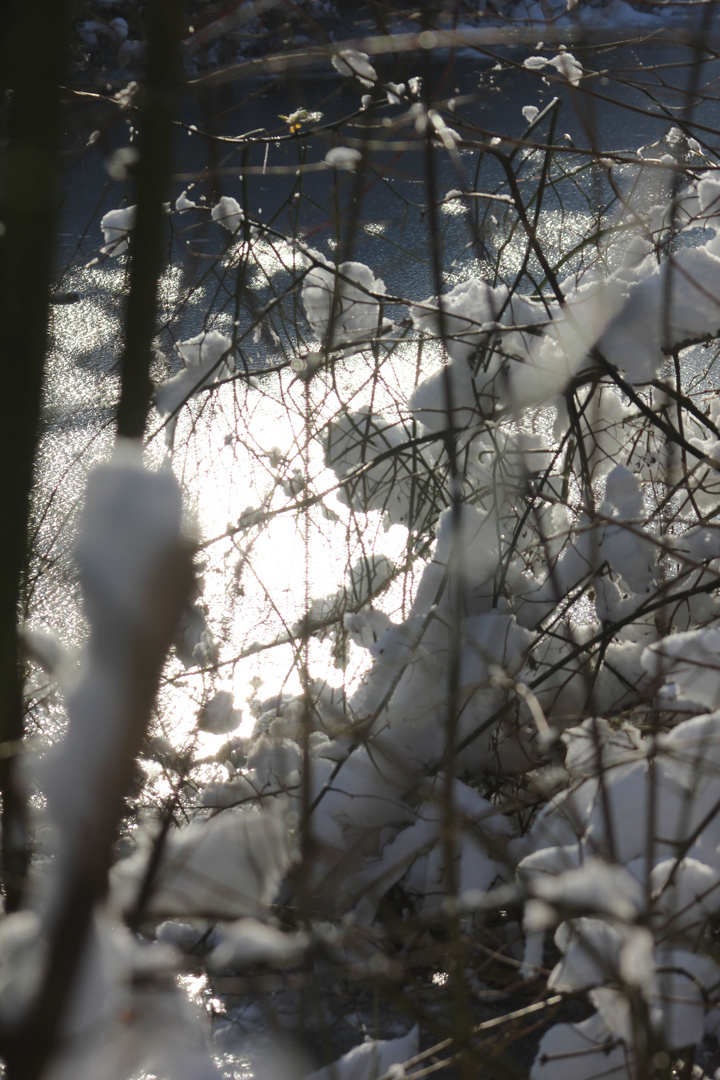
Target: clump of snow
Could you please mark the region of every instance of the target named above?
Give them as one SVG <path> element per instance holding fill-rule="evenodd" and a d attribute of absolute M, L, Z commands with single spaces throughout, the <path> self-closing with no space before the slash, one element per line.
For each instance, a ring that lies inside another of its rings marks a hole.
<path fill-rule="evenodd" d="M 640 524 L 643 514 L 643 489 L 636 476 L 623 465 L 617 465 L 609 473 L 606 480 L 606 498 L 600 512 L 606 514 L 611 522 L 604 531 L 600 544 L 601 557 L 606 559 L 611 567 L 625 582 L 633 592 L 640 594 L 648 591 L 656 572 L 657 548 Z"/>
<path fill-rule="evenodd" d="M 700 208 L 703 213 L 712 212 L 716 214 L 720 212 L 720 178 L 715 170 L 705 173 L 700 177 L 698 185 L 698 197 Z"/>
<path fill-rule="evenodd" d="M 674 857 L 658 863 L 653 867 L 650 880 L 652 887 L 654 926 L 662 936 L 677 936 L 701 946 L 705 928 L 720 905 L 720 868 L 708 865 L 695 858 L 686 858 L 679 862 Z"/>
<path fill-rule="evenodd" d="M 548 66 L 552 66 L 573 85 L 578 85 L 583 75 L 582 66 L 570 52 L 564 51 L 551 58 L 547 58 L 536 55 L 528 57 L 523 61 L 524 66 L 531 70 L 541 70 Z"/>
<path fill-rule="evenodd" d="M 139 152 L 137 148 L 133 146 L 126 147 L 117 149 L 106 161 L 106 168 L 111 179 L 123 182 L 127 179 L 129 172 L 137 163 L 139 159 Z M 134 217 L 130 226 L 134 225 Z M 107 215 L 101 220 L 106 221 Z M 103 230 L 105 233 L 105 226 Z"/>
<path fill-rule="evenodd" d="M 630 1080 L 635 1075 L 632 1058 L 622 1044 L 613 1045 L 611 1033 L 597 1013 L 579 1024 L 557 1024 L 542 1037 L 530 1075 L 530 1080 L 596 1080 L 599 1076 L 604 1080 Z"/>
<path fill-rule="evenodd" d="M 452 383 L 453 410 L 459 410 L 453 422 L 467 427 L 473 417 L 493 408 L 500 399 L 518 411 L 547 402 L 564 389 L 570 379 L 578 373 L 615 313 L 624 309 L 626 288 L 625 283 L 588 274 L 579 285 L 573 278 L 565 282 L 565 304 L 541 304 L 515 294 L 512 298 L 506 285 L 493 287 L 474 278 L 459 284 L 442 297 L 441 306 L 434 297 L 412 308 L 413 321 L 417 329 L 443 337 L 447 353 L 453 362 L 448 373 L 440 373 L 419 384 L 408 404 L 425 426 L 434 431 L 447 425 L 447 379 Z M 498 348 L 489 350 L 481 365 L 471 363 L 479 350 L 489 345 L 499 333 Z M 530 327 L 546 322 L 546 333 L 538 335 L 514 327 Z"/>
<path fill-rule="evenodd" d="M 99 46 L 98 33 L 102 34 L 106 32 L 105 24 L 93 19 L 85 20 L 77 25 L 77 29 L 80 37 L 84 44 L 91 48 Z"/>
<path fill-rule="evenodd" d="M 175 202 L 175 210 L 181 212 L 190 209 L 197 208 L 198 204 L 188 198 L 187 191 L 183 191 L 178 197 Z"/>
<path fill-rule="evenodd" d="M 419 1029 L 417 1025 L 405 1036 L 397 1039 L 385 1040 L 370 1039 L 358 1045 L 330 1065 L 307 1075 L 303 1080 L 374 1080 L 387 1074 L 394 1066 L 403 1065 L 418 1053 L 419 1045 Z"/>
<path fill-rule="evenodd" d="M 602 860 L 591 857 L 584 862 L 583 867 L 575 867 L 557 875 L 539 876 L 533 878 L 530 883 L 530 891 L 537 901 L 528 901 L 525 917 L 526 929 L 533 931 L 552 926 L 558 921 L 557 911 L 575 910 L 589 912 L 600 912 L 613 918 L 629 922 L 643 909 L 643 893 L 638 882 L 622 867 L 610 867 Z"/>
<path fill-rule="evenodd" d="M 325 159 L 326 163 L 334 168 L 349 171 L 354 171 L 357 167 L 362 159 L 362 155 L 360 151 L 356 149 L 344 147 L 334 147 L 326 154 Z"/>
<path fill-rule="evenodd" d="M 186 668 L 196 665 L 202 668 L 211 667 L 217 663 L 219 647 L 209 623 L 207 608 L 203 603 L 196 603 L 186 609 L 181 618 L 174 643 L 176 654 Z"/>
<path fill-rule="evenodd" d="M 32 629 L 28 627 L 22 627 L 20 631 L 20 640 L 23 647 L 31 659 L 38 664 L 49 674 L 55 674 L 67 661 L 67 653 L 58 640 L 54 635 L 38 629 Z"/>
<path fill-rule="evenodd" d="M 382 316 L 380 300 L 376 297 L 385 293 L 385 285 L 364 263 L 346 262 L 337 267 L 317 252 L 308 252 L 301 257 L 310 268 L 303 281 L 302 300 L 310 326 L 318 338 L 329 348 L 343 347 L 347 351 L 372 340 L 375 336 L 388 332 L 392 324 Z"/>
<path fill-rule="evenodd" d="M 178 343 L 177 348 L 185 366 L 178 374 L 158 385 L 155 391 L 155 406 L 162 415 L 172 414 L 192 396 L 217 382 L 224 374 L 234 371 L 234 359 L 229 355 L 232 348 L 232 340 L 218 331 L 209 331 Z"/>
<path fill-rule="evenodd" d="M 13 1024 L 21 1020 L 26 1010 L 31 1004 L 41 982 L 47 950 L 47 943 L 42 932 L 41 921 L 35 911 L 25 910 L 6 915 L 0 924 L 0 1012 L 3 1022 Z"/>
<path fill-rule="evenodd" d="M 549 61 L 550 65 L 555 67 L 558 72 L 566 77 L 572 85 L 578 85 L 582 77 L 583 73 L 582 66 L 570 52 L 561 52 Z"/>
<path fill-rule="evenodd" d="M 223 734 L 236 730 L 242 719 L 242 713 L 234 707 L 234 695 L 228 691 L 222 690 L 217 692 L 202 710 L 199 719 L 199 725 L 200 729 L 213 734 Z"/>
<path fill-rule="evenodd" d="M 216 330 L 202 333 L 193 338 L 177 343 L 177 350 L 188 368 L 201 368 L 210 363 L 215 364 L 226 355 L 232 346 L 231 340 Z"/>
<path fill-rule="evenodd" d="M 229 196 L 223 196 L 215 206 L 211 209 L 211 217 L 213 221 L 216 221 L 233 234 L 237 234 L 241 230 L 244 220 L 244 214 L 240 206 L 236 200 Z"/>
<path fill-rule="evenodd" d="M 135 636 L 143 633 L 144 620 L 148 619 L 149 587 L 160 566 L 177 547 L 181 537 L 182 497 L 176 481 L 169 469 L 154 474 L 143 467 L 141 448 L 130 441 L 119 441 L 111 461 L 96 468 L 90 476 L 80 523 L 76 553 L 85 612 L 91 627 L 91 635 L 80 671 L 66 695 L 69 723 L 67 735 L 41 762 L 42 783 L 53 818 L 67 836 L 82 835 L 83 816 L 101 795 L 102 773 L 124 735 L 118 728 L 125 719 L 131 687 L 127 685 L 129 657 Z"/>
<path fill-rule="evenodd" d="M 404 428 L 390 425 L 365 409 L 356 413 L 348 413 L 329 424 L 325 441 L 325 459 L 341 481 L 358 474 L 357 482 L 349 482 L 341 489 L 340 497 L 362 511 L 381 510 L 389 523 L 406 523 L 411 509 L 413 481 L 413 465 L 400 450 L 407 438 Z"/>
<path fill-rule="evenodd" d="M 179 488 L 170 470 L 153 473 L 143 467 L 140 448 L 131 441 L 119 441 L 111 461 L 96 468 L 89 478 L 85 505 L 81 516 L 76 553 L 85 610 L 91 625 L 111 633 L 123 629 L 118 623 L 118 613 L 125 613 L 123 621 L 137 618 L 142 611 L 146 597 L 147 578 L 168 548 L 179 537 L 182 506 Z"/>
<path fill-rule="evenodd" d="M 284 932 L 272 925 L 249 918 L 244 918 L 223 927 L 220 936 L 220 941 L 212 954 L 212 965 L 217 968 L 231 967 L 236 969 L 261 963 L 279 967 L 292 966 L 300 961 L 309 943 L 309 936 L 303 932 Z"/>
<path fill-rule="evenodd" d="M 346 49 L 332 57 L 332 64 L 338 72 L 344 76 L 355 76 L 364 87 L 371 88 L 377 80 L 377 74 L 366 53 L 350 49 Z"/>
<path fill-rule="evenodd" d="M 720 704 L 720 628 L 712 626 L 666 637 L 660 641 L 649 646 L 642 656 L 642 663 L 656 679 L 660 678 L 673 686 L 676 700 L 692 702 L 699 706 L 715 710 Z"/>
<path fill-rule="evenodd" d="M 147 44 L 143 41 L 127 39 L 120 45 L 118 52 L 118 63 L 122 66 L 132 68 L 143 59 Z"/>
<path fill-rule="evenodd" d="M 129 235 L 135 224 L 136 212 L 136 205 L 109 211 L 102 218 L 100 223 L 105 242 L 101 249 L 102 254 L 114 256 L 122 254 L 127 250 Z"/>
<path fill-rule="evenodd" d="M 139 89 L 139 84 L 133 79 L 124 87 L 113 95 L 113 98 L 122 109 L 129 108 L 133 103 Z"/>
<path fill-rule="evenodd" d="M 651 1023 L 669 1050 L 701 1042 L 708 1012 L 707 989 L 717 985 L 720 969 L 709 955 L 691 951 L 700 942 L 710 911 L 717 911 L 719 874 L 715 779 L 718 736 L 718 713 L 685 720 L 653 744 L 635 734 L 630 738 L 590 719 L 562 736 L 568 747 L 566 763 L 575 785 L 551 803 L 534 827 L 536 849 L 519 866 L 531 897 L 526 907 L 526 927 L 530 932 L 526 962 L 530 968 L 536 961 L 539 931 L 563 918 L 554 938 L 562 956 L 549 978 L 549 988 L 565 992 L 587 991 L 597 1010 L 594 1030 L 602 1029 L 621 1043 L 630 1060 L 635 1050 L 629 1000 L 637 992 L 645 999 Z M 562 1025 L 541 1043 L 533 1074 L 543 1077 L 548 1047 L 574 1046 L 577 1029 Z M 654 791 L 653 844 L 648 847 L 650 785 Z M 572 828 L 563 843 L 563 819 Z M 600 796 L 601 784 L 606 792 L 605 810 Z M 690 850 L 684 842 L 686 835 L 693 839 Z M 604 861 L 613 856 L 621 865 Z"/>
<path fill-rule="evenodd" d="M 523 66 L 531 70 L 541 70 L 546 67 L 549 61 L 547 58 L 538 55 L 534 55 L 526 58 L 523 62 Z"/>
<path fill-rule="evenodd" d="M 35 778 L 47 799 L 46 866 L 29 901 L 41 914 L 28 910 L 5 917 L 0 928 L 0 1008 L 6 1021 L 16 1023 L 46 973 L 46 958 L 66 889 L 76 890 L 85 867 L 102 868 L 113 834 L 125 791 L 121 785 L 142 739 L 142 698 L 138 701 L 138 683 L 144 676 L 145 654 L 158 652 L 158 634 L 183 596 L 170 601 L 181 571 L 178 559 L 186 557 L 181 490 L 169 467 L 154 473 L 145 468 L 141 443 L 119 439 L 111 459 L 91 471 L 79 524 L 76 557 L 89 636 L 66 694 L 67 732 L 35 766 Z M 89 922 L 76 976 L 68 991 L 60 1049 L 47 1075 L 57 1078 L 140 1073 L 145 1067 L 178 1076 L 180 1060 L 197 1075 L 214 1075 L 198 1022 L 167 978 L 175 974 L 177 957 L 172 949 L 138 943 L 127 930 L 116 928 L 97 907 Z M 148 1013 L 153 1017 L 152 1025 L 128 1025 L 127 1017 Z M 101 1028 L 104 1036 L 100 1043 L 79 1036 Z M 91 898 L 99 899 L 97 883 L 82 881 Z"/>
<path fill-rule="evenodd" d="M 167 838 L 149 902 L 148 913 L 165 916 L 184 916 L 193 915 L 229 919 L 247 916 L 255 918 L 265 913 L 290 865 L 292 850 L 285 807 L 277 801 L 262 810 L 228 810 L 207 821 L 197 821 L 172 831 Z M 122 908 L 131 908 L 147 865 L 149 849 L 142 846 L 135 855 L 115 865 L 112 875 L 114 902 Z"/>
<path fill-rule="evenodd" d="M 351 636 L 359 634 L 361 638 L 369 625 L 377 627 L 381 625 L 383 617 L 380 613 L 369 610 L 352 615 L 348 614 L 350 610 L 364 607 L 376 595 L 382 591 L 391 578 L 395 569 L 395 563 L 383 556 L 374 555 L 360 560 L 350 568 L 346 577 L 346 583 L 333 593 L 312 601 L 307 614 L 311 622 L 320 622 L 333 619 L 343 613 L 346 629 L 352 627 Z M 390 623 L 386 616 L 383 631 Z M 301 632 L 299 623 L 295 632 Z"/>
<path fill-rule="evenodd" d="M 165 945 L 142 943 L 126 929 L 116 924 L 104 913 L 98 913 L 92 925 L 80 975 L 68 1008 L 62 1045 L 46 1075 L 53 1080 L 88 1080 L 98 1076 L 119 1078 L 131 1075 L 152 1075 L 220 1080 L 221 1075 L 210 1054 L 210 1032 L 207 1016 L 193 1005 L 177 984 L 176 975 L 180 959 L 176 950 Z M 87 1038 L 87 1032 L 102 1031 L 102 1039 Z"/>
<path fill-rule="evenodd" d="M 120 41 L 124 41 L 128 37 L 129 29 L 127 21 L 121 17 L 115 17 L 109 22 L 108 26 L 115 38 Z"/>

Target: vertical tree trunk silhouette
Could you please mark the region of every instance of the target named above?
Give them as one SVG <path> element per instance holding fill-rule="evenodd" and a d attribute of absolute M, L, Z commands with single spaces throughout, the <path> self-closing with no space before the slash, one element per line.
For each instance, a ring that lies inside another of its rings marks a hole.
<path fill-rule="evenodd" d="M 126 313 L 125 340 L 121 363 L 121 392 L 117 418 L 118 436 L 142 437 L 151 401 L 152 387 L 149 371 L 152 359 L 152 343 L 156 329 L 158 286 L 163 267 L 164 202 L 168 191 L 172 165 L 173 119 L 177 102 L 181 69 L 180 48 L 183 4 L 173 0 L 155 0 L 148 21 L 149 40 L 146 80 L 142 89 L 140 147 L 136 186 L 136 223 L 131 240 L 130 288 Z"/>
<path fill-rule="evenodd" d="M 18 649 L 17 616 L 23 572 L 26 565 L 30 495 L 39 427 L 57 205 L 56 188 L 61 132 L 61 81 L 68 50 L 71 5 L 69 0 L 34 0 L 29 4 L 13 4 L 3 20 L 12 94 L 7 113 L 8 144 L 3 165 L 0 219 L 7 228 L 0 247 L 0 310 L 5 388 L 0 407 L 0 446 L 5 466 L 0 472 L 0 499 L 6 525 L 0 532 L 0 741 L 12 747 L 23 735 L 22 675 Z M 37 997 L 20 1024 L 0 1030 L 0 1048 L 9 1080 L 39 1080 L 57 1047 L 95 903 L 104 895 L 112 848 L 137 753 L 146 731 L 163 663 L 189 589 L 191 572 L 187 551 L 181 550 L 160 569 L 155 589 L 156 622 L 139 628 L 124 726 L 122 754 L 108 777 L 107 795 L 67 881 L 52 924 L 46 969 Z M 173 0 L 154 0 L 149 17 L 149 44 L 145 84 L 142 89 L 141 154 L 137 176 L 137 226 L 134 233 L 118 415 L 118 435 L 141 438 L 152 395 L 149 371 L 155 327 L 158 280 L 161 275 L 165 196 L 171 172 L 172 119 L 180 73 L 180 38 L 182 5 Z M 0 787 L 3 799 L 2 843 L 4 884 L 8 911 L 19 907 L 27 864 L 24 803 L 13 781 L 13 755 L 0 753 Z"/>
<path fill-rule="evenodd" d="M 18 643 L 17 623 L 23 577 L 27 562 L 29 508 L 39 427 L 47 337 L 48 311 L 58 200 L 59 153 L 61 136 L 61 84 L 68 60 L 71 0 L 8 0 L 0 22 L 5 110 L 2 120 L 4 147 L 0 169 L 0 221 L 5 228 L 0 241 L 0 353 L 3 375 L 3 392 L 0 398 L 0 501 L 3 523 L 0 533 L 0 793 L 2 797 L 2 882 L 7 910 L 14 910 L 20 902 L 27 866 L 27 848 L 24 800 L 15 780 L 15 746 L 23 734 L 23 679 Z"/>

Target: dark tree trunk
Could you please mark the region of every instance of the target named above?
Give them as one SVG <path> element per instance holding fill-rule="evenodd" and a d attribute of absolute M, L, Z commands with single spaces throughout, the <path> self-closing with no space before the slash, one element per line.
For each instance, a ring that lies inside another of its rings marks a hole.
<path fill-rule="evenodd" d="M 16 785 L 13 748 L 23 736 L 23 677 L 19 655 L 17 625 L 23 577 L 28 560 L 28 521 L 40 416 L 56 219 L 58 211 L 58 160 L 61 136 L 61 84 L 65 74 L 69 48 L 70 0 L 6 0 L 0 25 L 3 102 L 0 169 L 0 221 L 5 228 L 0 241 L 0 362 L 3 378 L 0 406 L 0 505 L 3 514 L 0 535 L 0 793 L 2 797 L 2 884 L 8 911 L 18 906 L 28 865 L 24 797 Z"/>

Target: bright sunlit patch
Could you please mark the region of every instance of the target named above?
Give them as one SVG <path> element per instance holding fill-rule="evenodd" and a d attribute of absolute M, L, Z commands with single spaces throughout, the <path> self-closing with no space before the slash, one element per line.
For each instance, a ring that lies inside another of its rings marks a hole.
<path fill-rule="evenodd" d="M 180 989 L 188 996 L 191 1001 L 200 1002 L 209 985 L 208 977 L 205 974 L 197 976 L 191 975 L 181 975 L 177 976 L 177 982 Z"/>

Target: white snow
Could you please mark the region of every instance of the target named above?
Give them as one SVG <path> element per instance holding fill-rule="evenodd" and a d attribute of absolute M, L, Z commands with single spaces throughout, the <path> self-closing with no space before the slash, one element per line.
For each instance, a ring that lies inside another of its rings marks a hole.
<path fill-rule="evenodd" d="M 311 334 L 281 389 L 323 393 L 401 335 L 429 339 L 434 366 L 404 398 L 389 403 L 385 385 L 322 418 L 322 449 L 346 515 L 365 542 L 368 522 L 407 527 L 414 575 L 400 602 L 388 588 L 388 613 L 369 606 L 400 564 L 365 550 L 341 584 L 304 605 L 312 621 L 338 620 L 337 640 L 363 649 L 356 675 L 337 685 L 311 681 L 302 697 L 283 692 L 257 706 L 258 732 L 213 763 L 214 778 L 166 839 L 147 909 L 151 917 L 188 917 L 189 923 L 160 926 L 158 938 L 185 946 L 209 919 L 225 920 L 212 939 L 214 968 L 284 967 L 303 962 L 313 937 L 276 924 L 271 905 L 287 898 L 298 817 L 309 795 L 317 854 L 306 873 L 314 901 L 363 935 L 363 961 L 376 944 L 383 897 L 396 885 L 415 915 L 431 920 L 445 913 L 450 882 L 445 818 L 453 812 L 454 886 L 466 912 L 496 898 L 498 883 L 524 901 L 525 975 L 540 976 L 544 930 L 554 928 L 559 955 L 548 989 L 585 995 L 597 1012 L 582 1024 L 557 1024 L 543 1038 L 531 1075 L 536 1080 L 633 1076 L 633 1003 L 640 1003 L 670 1051 L 698 1043 L 714 1025 L 720 972 L 706 947 L 720 905 L 720 822 L 717 815 L 720 727 L 720 711 L 720 606 L 709 584 L 720 560 L 718 402 L 702 388 L 695 417 L 685 409 L 682 454 L 646 423 L 645 406 L 676 422 L 678 411 L 668 388 L 649 385 L 664 373 L 667 354 L 720 332 L 720 179 L 708 169 L 667 207 L 680 157 L 702 152 L 675 127 L 630 168 L 607 156 L 598 167 L 643 195 L 617 223 L 619 238 L 598 242 L 596 264 L 558 280 L 557 296 L 543 286 L 532 299 L 454 266 L 444 295 L 406 301 L 410 316 L 394 327 L 384 309 L 392 291 L 367 263 L 332 261 L 296 241 L 302 300 Z M 124 683 L 132 635 L 145 618 L 153 576 L 181 537 L 181 497 L 170 472 L 149 473 L 138 449 L 120 445 L 112 462 L 92 476 L 79 531 L 78 562 L 91 638 L 68 694 L 69 733 L 36 769 L 60 851 L 71 850 L 101 796 L 102 769 L 112 762 L 130 689 Z M 156 408 L 165 416 L 233 371 L 232 338 L 211 329 L 177 344 L 183 369 L 156 387 Z M 0 1009 L 8 1015 L 31 994 L 43 948 L 37 922 L 12 915 L 0 927 L 0 961 L 24 971 L 15 988 L 0 966 Z M 415 1029 L 401 1040 L 364 1042 L 312 1080 L 369 1080 L 391 1069 L 398 1076 L 419 1045 Z M 219 735 L 234 731 L 242 718 L 231 690 L 218 690 L 209 670 L 196 728 Z M 212 667 L 219 655 L 203 610 L 195 604 L 181 629 L 180 659 Z M 151 835 L 113 870 L 113 904 L 131 909 L 148 864 Z M 313 471 L 271 456 L 272 496 L 294 500 L 313 487 Z M 555 56 L 531 55 L 525 68 L 570 82 L 570 98 L 587 76 L 575 56 L 561 47 Z M 104 255 L 126 252 L 136 208 L 126 206 L 103 215 Z M 417 101 L 408 108 L 408 131 L 429 131 L 454 155 L 458 135 Z M 337 72 L 372 88 L 378 79 L 368 55 L 347 50 L 332 59 Z M 235 237 L 247 224 L 240 203 L 224 195 L 210 215 Z M 27 637 L 35 658 L 54 671 L 68 666 L 53 643 L 36 634 Z M 455 426 L 462 476 L 448 478 L 442 444 L 448 425 Z M 328 168 L 355 170 L 362 152 L 340 145 L 324 157 Z M 204 1058 L 168 1054 L 178 1075 L 213 1075 Z M 275 511 L 255 492 L 249 510 L 234 519 L 250 529 Z M 449 705 L 457 710 L 455 775 L 445 771 Z M 674 216 L 684 230 L 670 260 L 656 244 Z M 434 485 L 432 525 L 417 520 L 418 492 Z M 405 84 L 381 86 L 398 124 Z M 612 380 L 617 371 L 639 392 L 642 408 Z M 579 4 L 572 17 L 591 27 L 601 15 Z M 614 0 L 609 11 L 619 22 L 641 14 Z M 103 25 L 85 23 L 80 32 L 91 45 Z M 196 207 L 183 191 L 174 205 L 178 213 Z M 111 165 L 123 176 L 131 160 L 121 153 Z M 531 125 L 540 111 L 526 104 L 521 115 Z M 181 1021 L 172 997 L 170 1035 Z M 507 194 L 501 212 L 518 212 Z M 335 366 L 331 351 L 353 359 Z M 529 804 L 515 814 L 514 797 Z"/>
<path fill-rule="evenodd" d="M 194 208 L 197 208 L 198 204 L 188 198 L 187 191 L 183 191 L 178 197 L 175 202 L 175 210 L 179 212 Z"/>
<path fill-rule="evenodd" d="M 144 622 L 153 617 L 151 584 L 161 565 L 181 543 L 182 498 L 176 481 L 169 468 L 153 474 L 143 466 L 141 446 L 121 439 L 110 462 L 96 467 L 89 477 L 85 503 L 80 520 L 76 554 L 85 613 L 92 632 L 78 674 L 65 695 L 69 723 L 66 737 L 43 759 L 39 772 L 53 818 L 69 843 L 82 833 L 82 821 L 101 794 L 104 769 L 117 751 L 124 734 L 119 728 L 125 721 L 132 687 L 127 683 L 134 639 L 145 632 Z"/>
<path fill-rule="evenodd" d="M 101 253 L 114 256 L 122 254 L 127 250 L 129 234 L 135 224 L 136 208 L 134 205 L 109 211 L 102 218 L 100 223 L 105 242 L 101 249 Z"/>
<path fill-rule="evenodd" d="M 331 149 L 325 156 L 325 160 L 328 165 L 341 170 L 354 171 L 362 159 L 362 155 L 359 150 L 351 148 L 338 146 Z"/>
<path fill-rule="evenodd" d="M 642 654 L 642 664 L 657 679 L 663 679 L 675 688 L 675 695 L 678 700 L 685 700 L 710 709 L 720 707 L 720 627 L 707 627 L 673 635 L 649 646 Z"/>
<path fill-rule="evenodd" d="M 551 1028 L 542 1038 L 530 1075 L 530 1080 L 599 1080 L 631 1080 L 635 1074 L 632 1064 L 632 1057 L 623 1045 L 612 1045 L 609 1032 L 599 1015 L 595 1015 L 578 1024 L 558 1024 Z"/>
<path fill-rule="evenodd" d="M 41 982 L 47 949 L 47 944 L 42 932 L 41 922 L 36 912 L 25 910 L 6 915 L 0 923 L 0 1012 L 3 1022 L 13 1024 L 21 1020 Z"/>
<path fill-rule="evenodd" d="M 128 37 L 129 29 L 127 21 L 121 17 L 115 17 L 110 21 L 108 25 L 114 37 L 119 41 L 123 41 Z"/>
<path fill-rule="evenodd" d="M 242 227 L 244 219 L 244 214 L 239 204 L 233 197 L 227 196 L 223 196 L 216 205 L 212 207 L 211 214 L 212 220 L 218 222 L 231 233 L 235 234 L 239 232 Z"/>
<path fill-rule="evenodd" d="M 160 383 L 155 390 L 155 405 L 161 415 L 166 415 L 174 412 L 191 397 L 217 382 L 225 374 L 231 373 L 234 369 L 234 360 L 230 353 L 232 349 L 232 340 L 217 330 L 202 333 L 193 338 L 177 343 L 177 349 L 185 365 L 178 374 Z"/>
<path fill-rule="evenodd" d="M 531 894 L 543 901 L 548 917 L 540 921 L 535 916 L 528 925 L 527 912 L 525 921 L 528 929 L 543 929 L 557 921 L 557 917 L 552 915 L 553 910 L 562 912 L 575 911 L 589 913 L 598 912 L 618 920 L 629 922 L 643 909 L 643 892 L 638 882 L 621 866 L 614 867 L 596 858 L 590 857 L 582 865 L 555 875 L 537 876 L 530 880 L 529 887 Z"/>
<path fill-rule="evenodd" d="M 66 694 L 67 732 L 34 767 L 35 777 L 48 801 L 44 871 L 35 876 L 29 901 L 41 914 L 28 910 L 4 918 L 0 927 L 0 1008 L 8 1020 L 17 1020 L 43 974 L 45 954 L 63 892 L 96 835 L 98 814 L 110 794 L 112 807 L 123 792 L 113 791 L 118 764 L 128 757 L 128 729 L 136 719 L 138 660 L 154 634 L 166 602 L 158 586 L 186 545 L 182 530 L 182 495 L 170 468 L 153 473 L 144 466 L 142 444 L 120 439 L 110 460 L 91 471 L 79 523 L 76 557 L 89 635 L 76 673 Z M 207 1051 L 204 1027 L 172 984 L 178 959 L 173 949 L 141 943 L 98 908 L 93 914 L 77 976 L 70 992 L 61 1034 L 61 1049 L 45 1072 L 49 1080 L 89 1080 L 100 1075 L 116 1080 L 148 1070 L 167 1075 L 217 1080 L 218 1074 Z M 102 1040 L 84 1038 L 89 1030 L 103 1031 Z"/>
<path fill-rule="evenodd" d="M 553 67 L 573 85 L 578 86 L 584 72 L 582 66 L 570 52 L 562 51 L 550 59 L 537 55 L 529 56 L 522 62 L 527 69 L 539 71 L 549 66 Z"/>
<path fill-rule="evenodd" d="M 242 713 L 234 707 L 234 696 L 231 692 L 220 689 L 202 709 L 199 719 L 199 727 L 203 730 L 215 734 L 223 734 L 236 730 L 242 719 Z"/>
<path fill-rule="evenodd" d="M 307 1075 L 304 1080 L 375 1080 L 389 1072 L 393 1066 L 402 1065 L 417 1054 L 419 1047 L 419 1029 L 417 1025 L 405 1036 L 397 1039 L 385 1040 L 377 1040 L 369 1039 L 355 1047 L 332 1064 Z"/>
<path fill-rule="evenodd" d="M 549 65 L 555 67 L 560 74 L 565 76 L 571 84 L 577 86 L 582 78 L 583 72 L 582 66 L 572 54 L 566 51 L 560 53 L 549 60 Z"/>
<path fill-rule="evenodd" d="M 146 1075 L 171 1076 L 180 1080 L 221 1080 L 221 1074 L 212 1058 L 208 1017 L 191 1003 L 175 982 L 180 955 L 166 946 L 140 943 L 126 928 L 112 922 L 105 913 L 98 913 L 90 930 L 90 937 L 81 972 L 70 1006 L 62 1048 L 44 1074 L 50 1080 L 126 1080 L 128 1076 Z M 102 1038 L 88 1038 L 88 1032 L 102 1032 Z"/>
<path fill-rule="evenodd" d="M 216 968 L 232 967 L 236 969 L 262 963 L 281 967 L 294 965 L 300 961 L 309 943 L 309 936 L 303 932 L 284 932 L 272 925 L 248 917 L 229 924 L 225 924 L 220 931 L 220 942 L 213 952 L 211 963 Z"/>
<path fill-rule="evenodd" d="M 291 861 L 291 847 L 284 805 L 276 801 L 263 810 L 226 810 L 207 821 L 198 821 L 174 830 L 168 836 L 147 911 L 153 915 L 178 916 L 195 915 L 227 919 L 262 916 L 272 901 Z M 112 872 L 113 899 L 122 909 L 133 905 L 150 853 L 144 845 L 136 854 L 116 864 Z"/>
<path fill-rule="evenodd" d="M 350 49 L 345 49 L 332 57 L 332 64 L 341 75 L 348 76 L 355 76 L 362 85 L 369 88 L 377 81 L 377 74 L 366 53 Z"/>
<path fill-rule="evenodd" d="M 106 161 L 106 168 L 111 179 L 122 182 L 128 179 L 129 170 L 139 161 L 139 150 L 133 146 L 118 148 Z M 134 217 L 133 219 L 130 227 L 134 226 Z M 101 220 L 105 221 L 108 215 Z M 106 232 L 106 240 L 109 238 Z M 104 227 L 104 233 L 107 229 Z"/>
<path fill-rule="evenodd" d="M 404 428 L 392 426 L 363 409 L 356 413 L 347 413 L 329 424 L 325 440 L 325 460 L 339 478 L 343 479 L 365 465 L 358 482 L 340 490 L 340 498 L 360 510 L 381 510 L 391 524 L 407 522 L 411 504 L 413 483 L 412 466 L 399 451 L 408 436 Z M 372 460 L 382 457 L 375 465 Z"/>
<path fill-rule="evenodd" d="M 309 251 L 301 257 L 310 268 L 303 281 L 302 300 L 312 331 L 327 348 L 343 347 L 347 353 L 370 341 L 379 334 L 385 334 L 392 324 L 382 316 L 379 296 L 385 293 L 385 285 L 364 263 L 346 262 L 337 267 L 317 252 Z"/>

